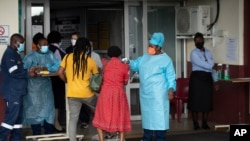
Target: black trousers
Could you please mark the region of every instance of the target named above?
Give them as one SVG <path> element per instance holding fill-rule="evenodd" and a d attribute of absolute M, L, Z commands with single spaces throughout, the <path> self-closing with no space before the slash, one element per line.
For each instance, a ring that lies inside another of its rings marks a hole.
<path fill-rule="evenodd" d="M 82 124 L 83 122 L 89 124 L 91 116 L 92 111 L 90 107 L 85 104 L 82 104 L 82 106 L 80 112 L 79 119 L 81 122 Z"/>

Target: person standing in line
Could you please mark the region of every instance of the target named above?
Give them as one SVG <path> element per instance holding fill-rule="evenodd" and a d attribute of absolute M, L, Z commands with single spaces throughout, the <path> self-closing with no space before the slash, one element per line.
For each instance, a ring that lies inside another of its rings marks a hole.
<path fill-rule="evenodd" d="M 65 53 L 72 53 L 77 40 L 80 36 L 80 33 L 78 32 L 73 32 L 71 35 L 71 45 L 68 47 L 67 47 L 65 51 L 67 52 Z"/>
<path fill-rule="evenodd" d="M 99 70 L 102 70 L 103 65 L 101 59 L 100 55 L 94 51 L 93 44 L 92 40 L 91 42 L 90 40 L 91 48 L 91 58 L 92 58 L 96 61 L 97 67 L 98 65 Z"/>
<path fill-rule="evenodd" d="M 82 106 L 80 112 L 79 119 L 81 123 L 81 128 L 85 128 L 85 129 L 87 128 L 90 121 L 92 111 L 89 106 L 85 105 L 87 104 L 82 104 Z M 71 35 L 71 46 L 70 46 L 66 48 L 66 52 L 67 54 L 72 53 L 73 53 L 74 48 L 77 40 L 80 36 L 79 32 L 73 32 Z M 91 58 L 95 60 L 98 66 L 98 69 L 101 70 L 102 68 L 102 63 L 100 57 L 97 53 L 93 51 L 93 44 L 90 40 L 91 50 Z"/>
<path fill-rule="evenodd" d="M 129 66 L 121 62 L 120 58 L 119 58 L 122 52 L 120 48 L 116 46 L 112 46 L 108 48 L 108 55 L 110 59 L 107 63 L 103 69 L 103 81 L 102 85 L 98 99 L 96 108 L 93 121 L 92 122 L 93 126 L 97 128 L 98 135 L 100 141 L 104 141 L 104 137 L 103 130 L 110 132 L 120 132 L 120 141 L 124 141 L 125 137 L 125 132 L 131 131 L 131 124 L 129 107 L 127 97 L 124 89 L 124 85 L 128 84 L 129 74 Z"/>
<path fill-rule="evenodd" d="M 95 74 L 99 73 L 98 68 L 94 60 L 90 57 L 91 51 L 91 47 L 90 43 L 88 39 L 83 37 L 81 37 L 77 39 L 77 40 L 73 53 L 67 54 L 66 55 L 63 59 L 59 68 L 58 73 L 59 77 L 66 83 L 67 83 L 67 92 L 66 96 L 68 100 L 69 110 L 70 115 L 69 119 L 69 123 L 68 132 L 70 141 L 76 141 L 77 126 L 78 118 L 79 120 L 79 115 L 82 104 L 83 103 L 87 105 L 93 110 L 95 109 L 96 101 L 97 101 L 97 97 L 94 92 L 90 89 L 89 84 L 90 86 L 90 77 L 94 74 Z"/>
<path fill-rule="evenodd" d="M 86 128 L 84 129 L 88 128 L 88 125 L 89 123 L 92 110 L 91 111 L 90 107 L 85 104 L 82 104 L 79 117 L 80 123 L 80 127 L 82 128 Z M 73 53 L 74 48 L 77 40 L 80 36 L 81 35 L 77 32 L 73 32 L 71 35 L 71 44 L 70 46 L 66 48 L 66 52 L 67 54 L 72 53 Z M 92 51 L 91 54 L 93 53 Z"/>
<path fill-rule="evenodd" d="M 79 118 L 81 123 L 81 127 L 83 128 L 87 128 L 91 118 L 92 111 L 86 104 L 82 104 L 82 105 Z M 93 43 L 94 42 L 90 41 L 91 49 L 91 58 L 94 59 L 98 67 L 99 71 L 103 70 L 102 69 L 102 62 L 99 54 L 94 51 L 93 48 Z"/>
<path fill-rule="evenodd" d="M 1 93 L 6 105 L 5 113 L 4 118 L 1 124 L 0 129 L 0 141 L 7 141 L 7 139 L 10 134 L 10 141 L 21 141 L 22 139 L 22 108 L 23 96 L 27 94 L 27 90 L 28 78 L 33 77 L 37 74 L 35 74 L 35 69 L 36 68 L 32 67 L 28 69 L 24 69 L 21 57 L 18 53 L 23 52 L 24 50 L 24 42 L 25 40 L 23 36 L 19 34 L 15 33 L 10 38 L 10 44 L 6 49 L 3 55 L 1 62 L 1 67 L 2 81 L 5 83 L 1 83 Z"/>
<path fill-rule="evenodd" d="M 23 124 L 31 125 L 32 130 L 34 135 L 42 135 L 42 125 L 43 123 L 44 133 L 46 134 L 50 134 L 54 133 L 54 119 L 55 115 L 54 100 L 53 92 L 52 88 L 51 79 L 49 76 L 39 76 L 42 71 L 56 72 L 60 65 L 60 61 L 56 57 L 48 48 L 48 43 L 46 37 L 41 37 L 37 39 L 36 46 L 36 50 L 31 52 L 24 56 L 23 60 L 24 68 L 29 69 L 27 68 L 36 67 L 37 77 L 29 78 L 28 81 L 28 93 L 23 98 Z"/>
<path fill-rule="evenodd" d="M 192 112 L 193 125 L 193 129 L 196 130 L 200 129 L 200 127 L 198 121 L 198 113 L 201 112 L 202 114 L 202 128 L 208 130 L 206 129 L 210 129 L 207 122 L 208 118 L 208 114 L 213 108 L 213 96 L 212 98 L 213 90 L 213 80 L 212 75 L 211 73 L 214 66 L 214 62 L 213 57 L 211 51 L 204 47 L 204 38 L 202 33 L 196 33 L 194 39 L 194 41 L 196 48 L 191 51 L 190 58 L 192 65 L 192 70 L 189 83 L 188 109 Z"/>
<path fill-rule="evenodd" d="M 44 34 L 39 32 L 35 34 L 32 39 L 32 51 L 36 50 L 37 46 L 36 48 L 36 43 L 34 43 L 38 41 L 36 40 L 40 38 L 40 37 L 44 37 Z"/>
<path fill-rule="evenodd" d="M 61 115 L 66 115 L 66 111 L 65 104 L 66 106 L 65 95 L 65 83 L 58 77 L 60 76 L 52 76 L 51 78 L 53 91 L 54 97 L 55 111 L 55 115 L 54 128 L 55 132 L 61 133 L 62 132 L 66 132 L 65 128 L 62 127 L 59 121 L 59 113 L 63 114 Z M 66 54 L 65 51 L 60 48 L 60 45 L 62 37 L 60 33 L 57 31 L 51 31 L 48 35 L 47 37 L 49 45 L 49 50 L 50 50 L 55 54 L 57 58 L 61 61 L 62 59 L 65 55 Z"/>
<path fill-rule="evenodd" d="M 176 75 L 172 60 L 167 54 L 162 51 L 163 44 L 165 39 L 163 33 L 159 32 L 155 32 L 149 41 L 148 52 L 142 56 L 134 60 L 129 60 L 128 62 L 132 71 L 139 73 L 140 85 L 140 101 L 142 121 L 142 126 L 144 130 L 144 135 L 143 133 L 142 141 L 151 141 L 153 133 L 155 137 L 155 141 L 166 141 L 166 133 L 169 128 L 170 101 L 174 96 L 174 92 L 176 89 Z"/>

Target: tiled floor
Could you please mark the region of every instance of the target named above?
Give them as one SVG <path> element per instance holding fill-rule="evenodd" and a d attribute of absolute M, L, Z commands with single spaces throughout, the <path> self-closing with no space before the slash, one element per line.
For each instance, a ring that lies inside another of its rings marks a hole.
<path fill-rule="evenodd" d="M 183 120 L 179 123 L 176 121 L 178 120 L 170 119 L 170 128 L 167 134 L 181 134 L 193 132 L 207 132 L 204 130 L 195 131 L 191 128 L 193 128 L 191 119 L 185 118 L 186 119 L 181 119 Z M 132 121 L 132 131 L 127 133 L 126 134 L 126 138 L 128 138 L 141 137 L 143 132 L 141 125 L 141 121 L 139 120 L 137 121 Z M 83 141 L 91 141 L 91 137 L 97 134 L 97 132 L 95 128 L 90 125 L 89 125 L 87 129 L 83 129 L 79 127 L 81 126 L 78 127 L 78 134 L 84 135 Z M 24 131 L 24 140 L 26 135 L 31 135 L 31 130 L 28 128 L 27 127 Z M 213 130 L 214 130 L 213 128 L 215 124 L 213 123 L 209 123 L 212 131 Z"/>

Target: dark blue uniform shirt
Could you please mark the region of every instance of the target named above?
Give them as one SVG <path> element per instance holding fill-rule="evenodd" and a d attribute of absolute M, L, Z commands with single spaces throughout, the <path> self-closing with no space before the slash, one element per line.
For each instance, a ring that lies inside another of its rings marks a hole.
<path fill-rule="evenodd" d="M 27 82 L 29 75 L 28 76 L 28 71 L 25 69 L 24 69 L 21 57 L 17 52 L 15 49 L 10 46 L 8 46 L 4 53 L 2 57 L 1 64 L 2 86 L 1 84 L 1 93 L 4 99 L 10 100 L 8 99 L 11 98 L 17 98 L 27 93 Z"/>

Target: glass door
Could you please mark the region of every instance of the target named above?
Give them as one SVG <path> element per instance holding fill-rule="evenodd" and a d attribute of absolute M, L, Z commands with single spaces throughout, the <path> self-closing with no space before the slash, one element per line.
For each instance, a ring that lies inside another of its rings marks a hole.
<path fill-rule="evenodd" d="M 125 50 L 125 57 L 130 59 L 134 59 L 146 53 L 146 50 L 148 46 L 148 41 L 151 37 L 154 32 L 162 32 L 165 36 L 166 41 L 163 47 L 163 51 L 165 51 L 172 59 L 176 67 L 180 59 L 176 57 L 180 54 L 176 54 L 176 50 L 175 27 L 175 7 L 179 3 L 165 3 L 153 2 L 141 1 L 140 3 L 132 2 L 124 2 L 124 18 Z M 126 88 L 126 91 L 130 106 L 131 114 L 131 120 L 140 120 L 141 118 L 140 104 L 139 95 L 139 91 L 140 81 L 138 76 L 138 72 L 130 72 L 130 81 Z"/>
<path fill-rule="evenodd" d="M 165 5 L 164 4 L 160 5 L 156 5 L 157 3 L 155 4 L 148 4 L 147 14 L 148 22 L 148 32 L 149 36 L 153 34 L 155 32 L 161 32 L 164 34 L 165 38 L 165 42 L 163 48 L 162 46 L 162 50 L 168 54 L 173 61 L 174 65 L 176 65 L 175 61 L 176 56 L 175 51 L 176 47 L 175 42 L 175 6 Z"/>
<path fill-rule="evenodd" d="M 130 59 L 134 59 L 143 54 L 143 36 L 142 11 L 142 7 L 143 6 L 138 3 L 133 3 L 125 2 L 124 9 L 124 13 L 125 13 L 124 17 L 125 25 L 124 29 L 125 28 L 124 32 L 125 36 L 125 57 L 129 58 Z M 139 81 L 138 72 L 130 72 L 130 80 L 126 88 L 126 91 L 128 99 L 130 105 L 131 119 L 134 120 L 140 120 L 141 118 L 140 104 L 139 95 Z"/>

